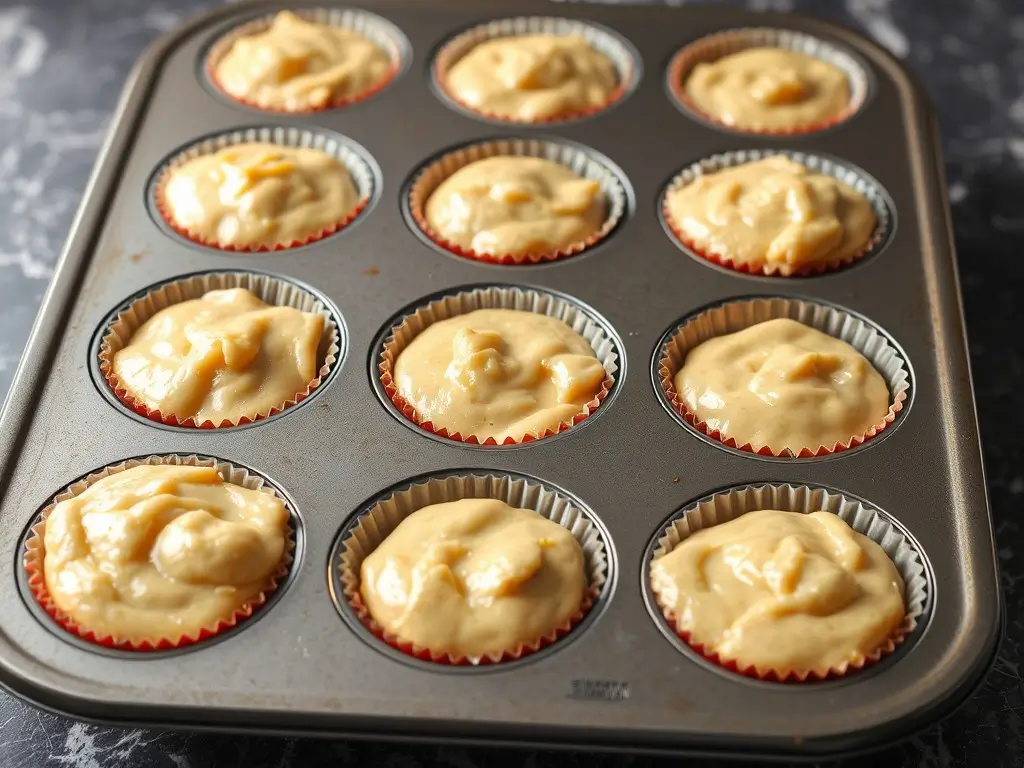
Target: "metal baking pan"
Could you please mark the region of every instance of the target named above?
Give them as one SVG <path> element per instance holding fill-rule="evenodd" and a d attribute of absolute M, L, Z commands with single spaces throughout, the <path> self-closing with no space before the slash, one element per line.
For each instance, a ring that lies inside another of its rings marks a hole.
<path fill-rule="evenodd" d="M 234 5 L 213 12 L 162 39 L 140 60 L 126 90 L 25 354 L 0 424 L 0 560 L 0 683 L 40 706 L 89 720 L 173 727 L 567 746 L 644 751 L 818 757 L 866 750 L 906 736 L 948 713 L 970 693 L 993 660 L 1001 618 L 994 549 L 935 120 L 918 87 L 890 55 L 849 31 L 806 18 L 714 8 L 611 7 L 503 0 L 483 6 L 472 0 L 363 0 L 363 6 L 392 21 L 408 39 L 408 64 L 396 81 L 374 97 L 351 107 L 304 116 L 264 114 L 221 98 L 203 79 L 202 56 L 216 36 L 240 20 L 281 7 L 281 2 Z M 920 544 L 931 581 L 931 605 L 909 642 L 869 670 L 832 683 L 775 684 L 744 679 L 682 654 L 650 616 L 642 586 L 647 547 L 671 512 L 718 489 L 754 482 L 797 483 L 837 489 L 883 510 Z M 423 475 L 469 469 L 528 476 L 573 495 L 608 531 L 614 565 L 596 615 L 563 643 L 519 663 L 462 671 L 397 659 L 346 624 L 333 603 L 329 557 L 340 531 L 369 500 Z M 32 606 L 19 567 L 23 535 L 44 504 L 76 478 L 128 457 L 171 452 L 214 456 L 256 469 L 292 498 L 303 527 L 303 546 L 285 590 L 238 631 L 185 652 L 125 655 L 74 643 Z M 652 381 L 652 360 L 661 335 L 697 309 L 731 298 L 767 295 L 804 298 L 845 308 L 879 326 L 901 347 L 913 372 L 912 396 L 893 427 L 858 449 L 815 460 L 773 460 L 727 450 L 695 436 L 664 409 Z M 482 284 L 528 285 L 571 297 L 598 312 L 615 334 L 623 357 L 613 393 L 595 416 L 566 434 L 514 449 L 492 450 L 437 440 L 412 428 L 385 407 L 371 380 L 378 334 L 401 308 L 458 287 Z M 266 271 L 312 286 L 341 312 L 348 350 L 333 378 L 305 403 L 263 423 L 227 430 L 173 430 L 128 414 L 101 393 L 91 354 L 93 338 L 107 314 L 146 286 L 187 273 L 239 269 Z M 782 147 L 837 158 L 878 180 L 891 204 L 894 228 L 882 251 L 847 269 L 811 279 L 755 278 L 711 266 L 683 252 L 665 233 L 658 212 L 661 191 L 679 169 L 714 152 Z M 379 168 L 377 197 L 359 221 L 334 237 L 291 251 L 246 256 L 192 246 L 156 223 L 147 206 L 147 184 L 162 158 L 198 137 L 242 126 L 295 126 L 341 134 L 365 149 Z M 403 213 L 403 191 L 413 171 L 441 150 L 470 141 L 503 136 L 546 136 L 592 149 L 618 166 L 627 181 L 629 211 L 614 234 L 585 254 L 543 266 L 491 266 L 447 255 L 412 231 Z M 439 98 L 430 85 L 430 62 L 437 47 L 459 29 L 494 18 L 532 14 L 585 19 L 613 30 L 636 46 L 642 65 L 638 86 L 624 101 L 592 118 L 540 127 L 498 125 L 468 115 Z M 694 119 L 674 104 L 666 88 L 666 65 L 680 45 L 714 31 L 755 24 L 802 30 L 849 50 L 868 70 L 868 99 L 858 116 L 832 129 L 793 137 L 739 136 Z"/>

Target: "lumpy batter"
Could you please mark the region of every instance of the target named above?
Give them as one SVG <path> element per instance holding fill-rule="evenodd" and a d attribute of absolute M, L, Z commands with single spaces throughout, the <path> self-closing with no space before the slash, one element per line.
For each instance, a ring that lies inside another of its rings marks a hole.
<path fill-rule="evenodd" d="M 435 652 L 457 657 L 476 657 L 516 650 L 567 624 L 580 609 L 586 587 L 585 563 L 581 546 L 567 529 L 531 510 L 514 508 L 495 499 L 467 499 L 424 507 L 405 519 L 361 564 L 361 595 L 375 621 L 397 637 Z"/>

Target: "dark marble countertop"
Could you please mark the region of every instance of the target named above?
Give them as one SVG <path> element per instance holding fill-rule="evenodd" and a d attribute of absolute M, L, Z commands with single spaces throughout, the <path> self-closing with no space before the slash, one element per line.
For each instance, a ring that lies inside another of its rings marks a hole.
<path fill-rule="evenodd" d="M 970 701 L 946 721 L 901 746 L 844 765 L 953 766 L 983 764 L 994 768 L 1024 765 L 1024 585 L 1024 533 L 1016 516 L 1024 496 L 1024 414 L 1018 394 L 1024 389 L 1024 356 L 1018 302 L 1024 279 L 1024 7 L 1013 0 L 976 0 L 970 4 L 931 0 L 847 0 L 826 5 L 809 0 L 747 0 L 749 8 L 810 11 L 863 30 L 918 70 L 936 106 L 942 129 L 979 412 L 1007 609 L 1007 634 L 993 671 Z M 208 0 L 138 2 L 134 0 L 36 0 L 22 4 L 0 0 L 0 393 L 6 391 L 125 78 L 134 60 L 151 40 L 212 3 Z M 467 768 L 676 764 L 631 757 L 254 737 L 111 729 L 77 722 L 36 710 L 0 692 L 0 768 L 39 766 L 177 768 L 212 766 L 375 766 L 399 768 L 433 765 Z"/>

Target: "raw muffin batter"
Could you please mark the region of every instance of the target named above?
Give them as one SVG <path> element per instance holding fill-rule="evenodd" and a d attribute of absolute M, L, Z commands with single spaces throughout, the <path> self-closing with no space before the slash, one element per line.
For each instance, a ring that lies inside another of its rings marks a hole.
<path fill-rule="evenodd" d="M 756 450 L 766 445 L 775 453 L 833 446 L 864 434 L 887 416 L 890 396 L 885 380 L 866 358 L 846 342 L 790 319 L 781 318 L 759 323 L 738 332 L 709 339 L 690 351 L 674 380 L 676 390 L 691 413 L 725 438 L 734 438 L 739 446 L 748 443 Z"/>
<path fill-rule="evenodd" d="M 564 626 L 580 610 L 586 586 L 584 554 L 571 532 L 531 510 L 517 509 L 495 499 L 466 499 L 424 507 L 405 519 L 361 564 L 361 595 L 374 620 L 394 636 L 438 654 L 474 658 L 514 651 Z"/>
<path fill-rule="evenodd" d="M 715 61 L 696 64 L 685 83 L 685 92 L 698 109 L 726 125 L 748 130 L 785 131 L 810 127 L 840 116 L 847 108 L 851 98 L 847 75 L 839 68 L 822 60 L 799 52 L 769 47 L 758 47 L 725 56 Z"/>
<path fill-rule="evenodd" d="M 231 146 L 187 161 L 171 171 L 162 193 L 167 212 L 172 222 L 204 242 L 217 245 L 252 248 L 285 245 L 308 240 L 343 221 L 355 208 L 359 201 L 358 191 L 348 171 L 338 160 L 319 150 L 264 143 L 246 143 Z"/>
<path fill-rule="evenodd" d="M 135 467 L 102 479 L 77 496 L 59 503 L 45 521 L 45 584 L 53 602 L 83 628 L 127 642 L 175 641 L 226 620 L 268 587 L 285 551 L 288 514 L 283 502 L 271 494 L 226 483 L 213 467 L 160 465 Z"/>
<path fill-rule="evenodd" d="M 603 105 L 612 97 L 618 85 L 618 76 L 613 61 L 590 46 L 583 37 L 576 35 L 538 34 L 495 38 L 477 45 L 451 67 L 445 78 L 445 86 L 456 99 L 481 112 L 522 121 L 534 121 L 583 112 Z"/>
<path fill-rule="evenodd" d="M 500 155 L 468 164 L 443 181 L 430 196 L 425 207 L 425 217 L 431 228 L 445 240 L 482 254 L 519 256 L 525 258 L 527 254 L 547 253 L 579 243 L 600 230 L 605 220 L 605 201 L 598 182 L 578 176 L 565 166 L 541 158 Z"/>
<path fill-rule="evenodd" d="M 353 30 L 308 21 L 288 11 L 280 11 L 267 29 L 235 40 L 226 54 L 214 65 L 214 75 L 219 85 L 231 96 L 266 109 L 297 111 L 322 108 L 332 103 L 355 98 L 379 84 L 392 70 L 391 59 L 383 49 Z"/>
<path fill-rule="evenodd" d="M 880 647 L 900 625 L 905 613 L 902 580 L 893 562 L 878 544 L 853 530 L 837 515 L 822 511 L 805 514 L 784 511 L 766 510 L 748 512 L 733 520 L 700 531 L 683 540 L 674 550 L 652 562 L 650 583 L 662 608 L 672 611 L 677 628 L 690 634 L 692 641 L 742 666 L 755 666 L 761 672 L 825 671 L 848 662 L 857 662 Z"/>
<path fill-rule="evenodd" d="M 318 373 L 318 349 L 324 329 L 324 318 L 320 314 L 302 312 L 290 307 L 268 305 L 245 289 L 212 290 L 200 298 L 169 306 L 154 315 L 135 332 L 128 344 L 113 355 L 113 373 L 129 394 L 152 410 L 184 420 L 193 416 L 198 424 L 208 420 L 218 425 L 223 421 L 235 423 L 243 417 L 263 416 L 305 390 Z"/>
<path fill-rule="evenodd" d="M 783 156 L 772 157 L 701 175 L 691 183 L 669 192 L 667 201 L 670 220 L 676 229 L 701 252 L 756 270 L 765 269 L 787 275 L 805 271 L 817 265 L 832 265 L 848 260 L 863 251 L 874 233 L 876 217 L 870 202 L 860 193 L 829 175 L 813 172 L 804 165 Z"/>
<path fill-rule="evenodd" d="M 481 443 L 489 437 L 501 444 L 507 437 L 518 441 L 528 434 L 537 436 L 573 419 L 598 393 L 607 375 L 589 343 L 563 321 L 533 312 L 488 308 L 438 322 L 425 329 L 400 353 L 393 369 L 398 393 L 414 407 L 419 420 L 464 436 L 476 436 Z"/>

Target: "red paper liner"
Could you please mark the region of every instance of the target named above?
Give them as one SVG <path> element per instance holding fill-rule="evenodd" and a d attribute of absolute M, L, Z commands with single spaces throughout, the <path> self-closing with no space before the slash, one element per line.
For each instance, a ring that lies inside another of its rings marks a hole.
<path fill-rule="evenodd" d="M 516 648 L 503 651 L 498 654 L 488 654 L 475 661 L 466 656 L 458 656 L 454 657 L 447 653 L 438 653 L 404 640 L 392 633 L 388 632 L 375 621 L 363 601 L 357 584 L 354 590 L 345 589 L 345 597 L 362 624 L 376 637 L 391 647 L 407 655 L 422 661 L 451 666 L 483 666 L 518 660 L 553 644 L 568 634 L 585 619 L 600 593 L 599 589 L 591 587 L 586 590 L 579 611 L 562 625 L 553 629 L 543 636 L 528 643 L 522 643 Z"/>
<path fill-rule="evenodd" d="M 859 446 L 878 435 L 894 422 L 907 399 L 909 391 L 909 382 L 905 365 L 899 353 L 887 344 L 883 335 L 875 333 L 874 340 L 884 344 L 895 355 L 893 370 L 882 370 L 869 358 L 872 364 L 886 380 L 890 393 L 890 404 L 884 417 L 877 422 L 867 431 L 831 445 L 808 446 L 796 451 L 789 449 L 775 451 L 767 445 L 756 448 L 749 442 L 739 443 L 735 438 L 724 436 L 720 430 L 714 429 L 690 410 L 676 389 L 674 379 L 685 359 L 685 354 L 678 364 L 671 358 L 671 347 L 681 335 L 684 324 L 677 333 L 664 344 L 658 358 L 657 372 L 662 392 L 674 411 L 682 417 L 685 422 L 704 435 L 728 447 L 757 455 L 781 458 L 810 458 L 826 456 Z M 790 317 L 804 323 L 803 318 L 791 316 L 800 313 L 800 305 L 813 307 L 810 303 L 797 300 L 776 300 L 776 306 L 768 311 L 775 317 Z M 828 332 L 826 323 L 824 328 L 805 322 L 818 330 L 845 341 L 867 357 L 866 351 L 852 341 Z M 829 312 L 846 315 L 839 310 L 828 308 Z M 694 348 L 688 347 L 686 354 Z"/>
<path fill-rule="evenodd" d="M 44 564 L 45 551 L 43 542 L 46 520 L 58 502 L 77 495 L 103 477 L 135 466 L 163 464 L 183 464 L 234 468 L 226 462 L 215 462 L 192 455 L 187 457 L 173 456 L 151 456 L 141 460 L 131 460 L 103 469 L 73 484 L 60 494 L 41 512 L 39 521 L 31 527 L 31 533 L 25 543 L 23 565 L 26 571 L 28 587 L 37 603 L 61 629 L 87 642 L 110 649 L 143 653 L 164 651 L 187 647 L 214 637 L 241 624 L 263 606 L 290 572 L 295 546 L 295 531 L 291 524 L 287 525 L 285 552 L 277 569 L 268 579 L 266 585 L 259 593 L 216 624 L 183 635 L 176 639 L 163 637 L 141 640 L 122 639 L 89 629 L 58 608 L 50 596 L 45 583 Z"/>
<path fill-rule="evenodd" d="M 768 28 L 743 28 L 713 34 L 699 39 L 679 50 L 670 61 L 667 72 L 668 83 L 671 93 L 682 106 L 693 114 L 728 131 L 752 135 L 791 136 L 816 132 L 833 127 L 847 120 L 861 110 L 866 99 L 868 90 L 867 75 L 862 65 L 838 47 L 806 34 L 789 30 Z M 806 54 L 820 59 L 841 69 L 847 76 L 850 98 L 846 108 L 832 117 L 800 126 L 782 129 L 757 129 L 731 125 L 706 112 L 694 103 L 685 90 L 686 79 L 698 63 L 708 63 L 753 47 L 772 47 Z"/>
<path fill-rule="evenodd" d="M 891 224 L 889 212 L 878 188 L 855 171 L 812 155 L 785 150 L 754 150 L 743 152 L 725 153 L 694 164 L 686 169 L 670 183 L 662 197 L 662 215 L 666 224 L 679 243 L 699 258 L 727 269 L 746 274 L 785 278 L 814 276 L 838 270 L 877 252 L 888 237 Z M 726 256 L 708 251 L 704 246 L 688 237 L 675 221 L 670 210 L 669 198 L 672 193 L 688 185 L 701 175 L 776 156 L 782 155 L 805 165 L 814 171 L 829 175 L 850 186 L 849 181 L 840 178 L 840 174 L 857 176 L 862 188 L 856 190 L 867 197 L 876 215 L 876 224 L 871 236 L 861 249 L 841 258 L 823 260 L 785 272 L 786 265 L 769 263 L 758 264 L 740 263 Z M 712 167 L 704 171 L 705 165 Z M 684 179 L 688 176 L 694 176 L 689 180 Z"/>
<path fill-rule="evenodd" d="M 637 68 L 634 56 L 625 43 L 612 33 L 587 22 L 551 17 L 514 17 L 479 25 L 457 35 L 442 46 L 435 57 L 432 67 L 433 79 L 446 98 L 463 109 L 492 121 L 522 125 L 547 125 L 578 120 L 594 115 L 611 107 L 634 88 L 637 80 Z M 537 34 L 550 34 L 561 35 L 578 34 L 584 37 L 595 51 L 609 58 L 616 68 L 619 83 L 605 101 L 595 106 L 531 120 L 489 112 L 466 103 L 447 87 L 447 74 L 451 67 L 478 45 L 493 39 Z"/>
<path fill-rule="evenodd" d="M 535 264 L 559 260 L 581 253 L 606 238 L 616 227 L 625 213 L 626 201 L 625 189 L 613 171 L 583 150 L 549 141 L 514 139 L 500 139 L 475 144 L 452 151 L 420 170 L 409 190 L 407 202 L 410 214 L 421 231 L 438 247 L 463 258 L 501 265 Z M 448 240 L 431 226 L 425 215 L 426 204 L 439 185 L 457 171 L 477 161 L 498 156 L 534 157 L 549 160 L 564 165 L 583 177 L 599 181 L 606 203 L 606 217 L 601 227 L 584 239 L 552 251 L 523 254 L 495 254 L 481 253 Z"/>
<path fill-rule="evenodd" d="M 571 419 L 560 423 L 556 429 L 548 429 L 537 435 L 527 434 L 517 441 L 510 436 L 499 444 L 492 436 L 480 441 L 476 435 L 463 435 L 458 432 L 450 433 L 446 428 L 434 425 L 431 421 L 421 419 L 413 405 L 400 394 L 393 377 L 393 368 L 398 357 L 407 345 L 403 344 L 397 349 L 398 343 L 395 339 L 396 331 L 408 321 L 408 316 L 393 329 L 380 352 L 378 366 L 379 378 L 385 394 L 404 417 L 417 426 L 443 438 L 468 444 L 488 446 L 524 444 L 555 435 L 570 429 L 588 418 L 608 396 L 614 383 L 613 374 L 616 366 L 617 356 L 614 347 L 602 358 L 595 349 L 595 354 L 602 363 L 608 373 L 594 397 Z M 497 308 L 518 309 L 514 301 L 517 289 L 511 289 L 511 295 L 490 296 L 468 308 L 433 319 L 431 323 L 483 308 Z M 596 328 L 590 334 L 600 334 L 601 342 L 608 338 L 598 324 L 581 311 L 576 310 Z M 481 289 L 456 296 L 461 297 L 473 297 L 486 294 L 488 290 L 502 291 L 500 287 L 496 289 Z M 440 306 L 443 299 L 428 305 L 427 310 Z M 538 291 L 529 290 L 525 293 L 541 295 Z M 599 342 L 588 339 L 593 346 Z"/>
<path fill-rule="evenodd" d="M 345 532 L 338 551 L 331 554 L 332 568 L 336 568 L 343 606 L 378 640 L 413 658 L 446 666 L 492 665 L 516 660 L 554 644 L 578 626 L 594 607 L 609 579 L 609 547 L 604 535 L 589 512 L 584 511 L 576 501 L 558 491 L 526 478 L 496 473 L 476 474 L 433 475 L 369 504 Z M 436 504 L 471 498 L 497 499 L 512 507 L 529 509 L 569 531 L 577 541 L 583 554 L 587 586 L 577 611 L 557 626 L 551 628 L 539 637 L 510 648 L 477 657 L 458 656 L 420 646 L 386 630 L 374 620 L 361 595 L 361 567 L 366 557 L 380 546 L 407 517 L 426 507 Z"/>
<path fill-rule="evenodd" d="M 241 130 L 215 136 L 187 147 L 166 163 L 158 173 L 152 191 L 153 205 L 166 225 L 178 235 L 198 245 L 233 253 L 270 253 L 310 245 L 338 232 L 353 222 L 367 207 L 371 198 L 373 186 L 373 174 L 368 164 L 353 148 L 328 139 L 320 134 L 302 129 L 277 127 Z M 291 148 L 303 148 L 321 151 L 337 160 L 351 176 L 359 194 L 359 199 L 355 206 L 336 222 L 304 238 L 267 245 L 252 246 L 221 243 L 207 238 L 175 221 L 165 195 L 166 186 L 174 172 L 192 159 L 219 151 L 229 146 L 247 143 L 269 143 Z"/>
<path fill-rule="evenodd" d="M 341 356 L 340 333 L 336 320 L 326 306 L 315 296 L 286 281 L 256 273 L 227 272 L 205 274 L 174 281 L 156 287 L 141 298 L 134 301 L 113 319 L 104 334 L 99 350 L 99 369 L 111 391 L 124 406 L 147 419 L 170 426 L 199 429 L 217 429 L 241 426 L 269 418 L 303 401 L 322 385 Z M 245 415 L 235 420 L 224 419 L 217 424 L 208 419 L 198 423 L 192 416 L 183 419 L 151 407 L 131 394 L 115 372 L 114 359 L 116 352 L 123 348 L 142 324 L 163 309 L 186 300 L 197 299 L 208 291 L 227 288 L 246 288 L 270 305 L 287 306 L 324 315 L 324 328 L 318 348 L 318 358 L 323 360 L 316 377 L 308 383 L 306 389 L 295 394 L 287 400 L 263 413 Z M 279 304 L 273 300 L 279 294 L 283 294 L 286 302 Z"/>
<path fill-rule="evenodd" d="M 915 630 L 924 617 L 930 589 L 920 553 L 907 537 L 871 507 L 835 492 L 809 486 L 764 484 L 727 489 L 694 503 L 670 521 L 658 541 L 652 558 L 648 563 L 648 585 L 650 564 L 669 553 L 685 539 L 697 532 L 738 518 L 756 509 L 783 509 L 797 514 L 820 510 L 836 514 L 854 530 L 878 544 L 892 561 L 903 582 L 904 615 L 899 624 L 879 646 L 868 653 L 856 653 L 855 657 L 837 665 L 805 670 L 763 668 L 721 655 L 680 626 L 678 613 L 652 587 L 651 592 L 659 611 L 675 634 L 690 648 L 708 661 L 731 672 L 764 681 L 783 683 L 801 683 L 837 679 L 870 666 L 897 650 Z"/>
<path fill-rule="evenodd" d="M 342 27 L 363 34 L 361 30 L 355 28 L 351 21 L 343 23 L 344 14 L 356 14 L 362 18 L 364 24 L 371 24 L 378 36 L 388 40 L 387 44 L 364 35 L 389 55 L 391 66 L 385 75 L 376 83 L 354 96 L 334 98 L 323 106 L 291 110 L 261 105 L 257 102 L 232 94 L 223 87 L 216 74 L 216 67 L 239 38 L 261 32 L 268 28 L 277 14 L 265 16 L 235 27 L 214 43 L 205 59 L 204 69 L 209 80 L 221 95 L 238 104 L 267 113 L 293 115 L 313 114 L 352 105 L 376 95 L 390 84 L 402 69 L 402 51 L 405 47 L 396 39 L 399 33 L 387 22 L 367 12 L 350 9 L 322 9 L 293 10 L 296 15 L 309 21 L 330 26 Z"/>
<path fill-rule="evenodd" d="M 821 681 L 841 678 L 853 672 L 869 667 L 895 651 L 904 641 L 910 630 L 902 624 L 885 642 L 881 647 L 868 654 L 862 654 L 857 658 L 835 667 L 825 667 L 813 670 L 768 670 L 763 673 L 759 672 L 755 665 L 745 665 L 735 659 L 724 658 L 706 646 L 693 640 L 691 634 L 680 629 L 677 624 L 675 612 L 669 609 L 656 597 L 659 606 L 663 611 L 664 616 L 678 636 L 692 649 L 708 661 L 729 671 L 762 681 L 785 683 L 801 683 Z"/>

